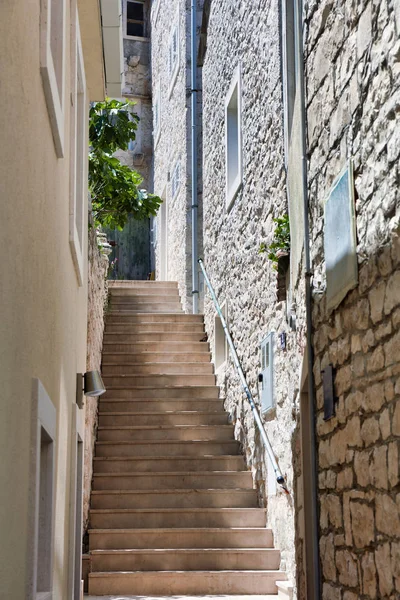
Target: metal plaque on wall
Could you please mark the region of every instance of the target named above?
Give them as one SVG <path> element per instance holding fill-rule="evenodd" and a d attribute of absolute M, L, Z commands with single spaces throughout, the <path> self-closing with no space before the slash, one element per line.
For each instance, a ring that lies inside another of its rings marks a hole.
<path fill-rule="evenodd" d="M 358 270 L 356 248 L 356 234 L 354 188 L 352 162 L 350 161 L 333 184 L 325 204 L 324 225 L 324 246 L 326 270 L 327 292 L 327 309 L 330 311 L 336 308 L 344 298 L 348 292 L 358 284 Z"/>

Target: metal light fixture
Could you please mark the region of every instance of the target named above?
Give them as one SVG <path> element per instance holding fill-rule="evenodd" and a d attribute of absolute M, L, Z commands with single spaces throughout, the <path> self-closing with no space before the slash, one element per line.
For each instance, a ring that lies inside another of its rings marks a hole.
<path fill-rule="evenodd" d="M 91 397 L 95 396 L 99 396 L 105 393 L 106 389 L 102 380 L 101 375 L 99 371 L 89 371 L 84 374 L 84 395 Z"/>
<path fill-rule="evenodd" d="M 106 392 L 106 389 L 102 380 L 101 375 L 99 371 L 95 370 L 96 371 L 89 371 L 84 374 L 80 373 L 77 374 L 77 395 L 76 402 L 81 409 L 83 405 L 82 391 L 85 396 L 92 397 L 99 396 Z"/>

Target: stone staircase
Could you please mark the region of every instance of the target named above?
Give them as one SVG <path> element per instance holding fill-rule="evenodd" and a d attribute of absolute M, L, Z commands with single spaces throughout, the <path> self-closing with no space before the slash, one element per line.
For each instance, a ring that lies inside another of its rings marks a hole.
<path fill-rule="evenodd" d="M 110 282 L 111 297 L 104 338 L 102 372 L 107 391 L 99 402 L 99 422 L 91 501 L 89 541 L 90 555 L 89 594 L 95 596 L 117 594 L 147 596 L 241 594 L 261 594 L 264 598 L 277 597 L 277 580 L 285 580 L 285 574 L 279 571 L 280 552 L 274 548 L 271 530 L 265 528 L 265 510 L 257 507 L 257 497 L 252 485 L 252 475 L 246 469 L 216 385 L 202 316 L 183 314 L 176 282 Z"/>

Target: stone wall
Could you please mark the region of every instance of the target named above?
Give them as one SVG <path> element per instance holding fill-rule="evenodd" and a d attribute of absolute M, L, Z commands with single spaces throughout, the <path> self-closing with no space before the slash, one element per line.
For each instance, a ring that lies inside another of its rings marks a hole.
<path fill-rule="evenodd" d="M 154 192 L 163 197 L 168 216 L 167 225 L 167 280 L 178 281 L 184 311 L 190 312 L 192 305 L 191 246 L 191 158 L 190 137 L 191 133 L 190 96 L 190 3 L 185 0 L 177 0 L 171 3 L 161 1 L 157 16 L 152 23 L 152 66 L 153 110 L 156 94 L 160 100 L 160 133 L 154 140 Z M 179 69 L 175 82 L 172 87 L 168 71 L 168 55 L 170 39 L 173 27 L 179 20 Z M 160 217 L 157 221 L 156 274 L 160 278 L 161 246 L 161 238 L 163 234 Z M 180 165 L 180 185 L 174 197 L 172 193 L 172 178 L 174 168 L 178 161 Z M 199 251 L 201 255 L 202 246 L 201 207 L 199 213 Z M 198 28 L 201 23 L 201 8 L 204 0 L 198 0 Z M 198 94 L 198 105 L 201 106 L 201 94 Z M 199 177 L 198 188 L 201 192 L 201 178 Z M 201 156 L 199 152 L 199 167 L 201 164 Z M 199 76 L 199 87 L 202 80 Z"/>
<path fill-rule="evenodd" d="M 400 424 L 400 231 L 399 170 L 400 148 L 400 5 L 396 0 L 364 1 L 356 2 L 306 2 L 306 76 L 309 157 L 309 181 L 312 253 L 314 273 L 314 300 L 313 315 L 315 362 L 314 373 L 317 392 L 317 420 L 321 557 L 324 600 L 347 600 L 383 598 L 398 598 L 400 593 L 399 446 Z M 353 159 L 356 196 L 357 253 L 359 269 L 359 284 L 330 316 L 326 309 L 323 234 L 323 205 L 333 181 L 349 158 Z M 323 421 L 323 395 L 320 370 L 330 363 L 336 368 L 335 388 L 338 399 L 335 418 Z"/>
<path fill-rule="evenodd" d="M 103 340 L 104 322 L 104 310 L 106 305 L 108 292 L 107 285 L 107 274 L 109 263 L 107 256 L 99 249 L 96 231 L 92 225 L 89 230 L 88 241 L 89 258 L 88 267 L 88 320 L 87 343 L 87 370 L 100 370 Z M 98 414 L 98 397 L 85 397 L 85 430 L 84 453 L 84 480 L 83 503 L 83 531 L 86 532 L 88 524 L 93 466 L 94 446 L 97 432 Z"/>
<path fill-rule="evenodd" d="M 231 360 L 216 374 L 235 426 L 235 435 L 241 442 L 258 491 L 261 505 L 267 506 L 267 523 L 273 529 L 275 545 L 282 551 L 282 567 L 295 585 L 295 532 L 297 481 L 300 475 L 299 404 L 298 382 L 304 339 L 304 319 L 301 310 L 297 316 L 297 333 L 289 327 L 287 319 L 288 304 L 277 301 L 277 274 L 265 254 L 259 254 L 260 242 L 271 243 L 275 226 L 272 219 L 287 212 L 283 146 L 282 87 L 280 76 L 280 13 L 278 0 L 266 0 L 250 3 L 222 0 L 212 4 L 207 37 L 207 49 L 203 71 L 203 132 L 204 256 L 206 268 L 219 300 L 227 302 L 228 324 L 250 387 L 257 397 L 257 377 L 260 370 L 260 342 L 271 331 L 275 331 L 275 390 L 276 406 L 265 418 L 264 425 L 291 493 L 288 497 L 279 488 L 275 494 L 273 483 L 268 484 L 268 465 L 266 453 Z M 230 212 L 226 210 L 225 187 L 225 99 L 236 67 L 241 62 L 242 94 L 243 182 Z M 205 321 L 212 349 L 214 345 L 214 306 L 206 293 L 205 304 Z M 292 289 L 293 301 L 301 307 L 303 291 Z M 287 348 L 279 349 L 278 338 L 279 333 L 287 333 Z"/>

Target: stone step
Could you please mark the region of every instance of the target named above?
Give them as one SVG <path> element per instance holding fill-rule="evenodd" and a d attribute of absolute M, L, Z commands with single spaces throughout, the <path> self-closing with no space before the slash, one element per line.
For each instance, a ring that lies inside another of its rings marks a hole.
<path fill-rule="evenodd" d="M 252 474 L 248 471 L 230 471 L 214 472 L 210 471 L 208 472 L 195 472 L 191 473 L 173 472 L 167 473 L 159 472 L 155 472 L 147 474 L 141 473 L 130 474 L 112 473 L 95 473 L 93 476 L 93 490 L 134 490 L 134 491 L 157 489 L 213 489 L 217 488 L 222 489 L 252 489 L 253 485 Z"/>
<path fill-rule="evenodd" d="M 145 456 L 149 457 L 161 455 L 166 457 L 177 456 L 186 456 L 225 455 L 229 454 L 233 455 L 239 453 L 239 443 L 235 440 L 221 440 L 179 441 L 163 440 L 141 441 L 105 442 L 96 442 L 96 455 L 100 457 Z"/>
<path fill-rule="evenodd" d="M 159 331 L 143 333 L 136 332 L 132 333 L 125 332 L 121 333 L 111 333 L 106 330 L 104 337 L 104 342 L 118 344 L 125 343 L 129 343 L 131 344 L 141 342 L 151 343 L 152 342 L 193 342 L 204 343 L 204 339 L 205 335 L 204 332 L 167 332 Z"/>
<path fill-rule="evenodd" d="M 226 455 L 224 456 L 218 456 L 190 457 L 186 456 L 166 457 L 162 456 L 148 457 L 116 457 L 112 458 L 106 457 L 94 457 L 94 464 L 93 462 L 94 473 L 135 473 L 140 472 L 149 473 L 161 471 L 164 472 L 191 471 L 189 472 L 215 470 L 240 471 L 245 470 L 245 465 L 243 456 L 239 455 Z"/>
<path fill-rule="evenodd" d="M 200 489 L 166 490 L 167 489 L 157 490 L 152 489 L 131 491 L 123 490 L 93 490 L 91 496 L 91 509 L 113 509 L 168 508 L 257 508 L 257 492 L 252 489 L 212 489 L 204 490 Z"/>
<path fill-rule="evenodd" d="M 158 285 L 156 286 L 138 286 L 130 288 L 130 287 L 119 288 L 113 287 L 110 291 L 111 300 L 122 300 L 126 298 L 128 300 L 133 297 L 148 297 L 152 298 L 154 295 L 158 296 L 175 297 L 179 297 L 179 291 L 177 286 L 166 286 Z"/>
<path fill-rule="evenodd" d="M 107 571 L 187 571 L 210 570 L 214 571 L 227 570 L 278 570 L 280 565 L 280 552 L 273 548 L 224 548 L 186 549 L 176 549 L 98 550 L 91 551 L 91 560 L 92 572 Z"/>
<path fill-rule="evenodd" d="M 149 596 L 203 595 L 276 594 L 277 590 L 275 583 L 276 579 L 284 579 L 285 574 L 280 571 L 268 570 L 229 570 L 225 571 L 150 571 L 144 572 L 140 571 L 134 572 L 93 572 L 89 574 L 89 594 L 94 595 L 119 594 Z"/>
<path fill-rule="evenodd" d="M 108 399 L 112 398 L 123 399 L 146 398 L 151 399 L 160 399 L 167 398 L 176 399 L 192 397 L 194 399 L 218 399 L 219 395 L 219 387 L 212 385 L 169 385 L 164 387 L 123 385 L 112 385 L 107 381 L 107 390 L 101 399 Z"/>
<path fill-rule="evenodd" d="M 174 281 L 165 281 L 137 280 L 108 280 L 108 286 L 112 294 L 116 290 L 120 289 L 139 288 L 143 287 L 147 288 L 166 287 L 174 287 L 178 288 L 178 283 Z"/>
<path fill-rule="evenodd" d="M 160 426 L 156 427 L 150 426 L 146 426 L 102 427 L 98 427 L 98 441 L 137 441 L 141 440 L 146 441 L 189 441 L 212 440 L 220 441 L 229 440 L 233 440 L 233 429 L 232 425 L 200 425 L 194 426 L 179 425 L 175 426 Z"/>
<path fill-rule="evenodd" d="M 143 342 L 111 342 L 104 339 L 103 348 L 105 354 L 121 352 L 135 354 L 144 352 L 157 353 L 177 353 L 181 354 L 198 353 L 205 353 L 208 357 L 210 351 L 208 342 L 193 342 L 175 341 Z"/>
<path fill-rule="evenodd" d="M 154 375 L 202 375 L 213 374 L 213 365 L 210 363 L 176 363 L 159 363 L 151 364 L 135 363 L 135 362 L 119 364 L 104 362 L 105 358 L 103 356 L 102 371 L 103 376 L 112 375 L 145 375 L 149 374 Z"/>
<path fill-rule="evenodd" d="M 138 303 L 143 304 L 151 304 L 180 303 L 180 298 L 177 290 L 170 289 L 166 294 L 163 290 L 157 289 L 151 290 L 151 293 L 144 293 L 140 294 L 134 293 L 119 295 L 121 294 L 112 294 L 110 299 L 109 306 L 112 309 L 122 307 L 122 310 L 128 309 L 132 306 L 134 306 Z"/>
<path fill-rule="evenodd" d="M 167 323 L 198 324 L 204 325 L 204 320 L 203 315 L 198 315 L 188 314 L 181 312 L 183 313 L 157 313 L 153 314 L 149 313 L 137 313 L 130 315 L 123 315 L 119 318 L 116 316 L 109 313 L 106 316 L 106 325 L 115 323 L 122 324 L 145 324 L 159 322 Z"/>
<path fill-rule="evenodd" d="M 154 322 L 150 323 L 110 323 L 106 325 L 105 333 L 119 333 L 117 334 L 125 333 L 138 334 L 158 332 L 168 332 L 175 333 L 179 332 L 192 333 L 202 333 L 204 338 L 204 326 L 202 323 L 170 322 Z"/>
<path fill-rule="evenodd" d="M 130 363 L 147 365 L 152 368 L 154 364 L 162 363 L 166 364 L 179 363 L 179 367 L 185 368 L 186 364 L 191 363 L 209 363 L 211 359 L 211 354 L 207 352 L 187 353 L 182 352 L 178 353 L 160 352 L 139 352 L 135 353 L 125 352 L 119 352 L 115 353 L 107 352 L 103 352 L 103 364 L 123 364 Z"/>
<path fill-rule="evenodd" d="M 160 412 L 148 413 L 142 412 L 136 413 L 118 412 L 114 413 L 110 412 L 105 414 L 103 412 L 99 414 L 99 426 L 104 427 L 113 426 L 111 427 L 126 426 L 147 426 L 168 425 L 172 426 L 179 425 L 226 425 L 228 422 L 228 416 L 225 411 L 217 412 L 196 412 L 183 411 L 179 412 Z"/>
<path fill-rule="evenodd" d="M 137 301 L 135 304 L 129 307 L 125 307 L 115 306 L 115 308 L 111 305 L 107 312 L 107 315 L 120 316 L 129 316 L 130 314 L 141 313 L 163 313 L 167 312 L 174 313 L 182 313 L 182 307 L 180 302 L 166 302 L 168 301 L 160 302 L 141 302 Z"/>
<path fill-rule="evenodd" d="M 215 528 L 232 527 L 264 527 L 266 520 L 266 509 L 254 508 L 227 508 L 167 509 L 159 509 L 133 509 L 117 510 L 113 509 L 95 510 L 90 510 L 90 525 L 92 529 L 122 529 L 176 527 L 180 528 L 207 527 Z M 160 565 L 157 569 L 163 569 Z M 134 569 L 130 566 L 129 570 Z"/>
<path fill-rule="evenodd" d="M 134 388 L 140 386 L 156 388 L 167 386 L 210 386 L 215 385 L 215 378 L 214 374 L 208 374 L 204 375 L 200 374 L 194 375 L 181 375 L 168 374 L 164 375 L 124 375 L 112 376 L 104 375 L 103 380 L 106 387 L 112 387 L 119 386 L 123 388 Z"/>
<path fill-rule="evenodd" d="M 99 404 L 99 414 L 110 412 L 159 412 L 194 411 L 219 412 L 223 409 L 223 401 L 217 398 L 213 399 L 192 399 L 188 398 L 176 399 L 172 398 L 156 399 L 141 398 L 127 399 L 105 399 L 101 396 Z"/>
<path fill-rule="evenodd" d="M 244 528 L 167 528 L 145 529 L 89 529 L 89 550 L 100 549 L 163 548 L 243 548 L 260 547 L 271 548 L 273 544 L 272 531 L 265 528 Z"/>

